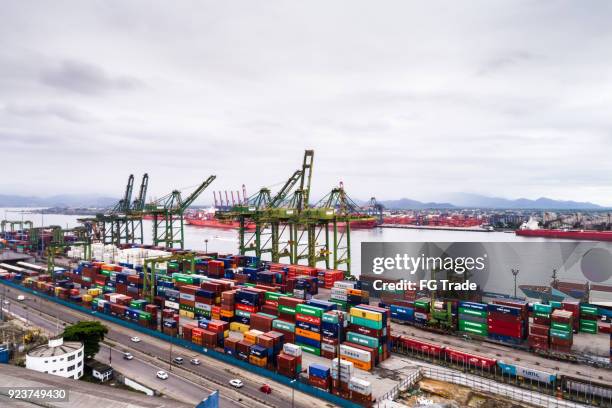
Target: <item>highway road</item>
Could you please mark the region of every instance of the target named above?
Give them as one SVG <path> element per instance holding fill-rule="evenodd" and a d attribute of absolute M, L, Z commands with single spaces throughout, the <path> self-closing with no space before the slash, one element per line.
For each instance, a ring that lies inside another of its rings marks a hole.
<path fill-rule="evenodd" d="M 186 382 L 192 385 L 183 384 L 175 389 L 166 385 L 168 396 L 186 402 L 186 398 L 182 393 L 183 389 L 187 390 L 185 395 L 189 395 L 190 403 L 201 389 L 203 395 L 195 400 L 198 401 L 212 389 L 219 389 L 223 406 L 274 407 L 293 407 L 308 408 L 334 405 L 296 391 L 294 400 L 290 388 L 212 358 L 183 348 L 158 339 L 100 319 L 110 329 L 106 339 L 118 345 L 118 352 L 125 349 L 133 353 L 145 366 L 140 365 L 133 373 L 139 378 L 148 378 L 145 373 L 148 369 L 152 377 L 161 368 L 176 377 L 176 382 Z M 95 320 L 91 315 L 84 314 L 13 288 L 6 288 L 6 297 L 11 303 L 11 312 L 27 315 L 31 322 L 51 333 L 56 333 L 55 315 L 63 322 L 72 323 L 81 320 Z M 199 366 L 192 366 L 187 362 L 184 367 L 170 367 L 169 361 L 178 355 L 188 360 L 195 355 L 203 363 Z M 243 388 L 237 390 L 228 385 L 228 380 L 239 377 L 245 384 Z M 260 392 L 259 387 L 266 382 L 272 386 L 273 391 L 269 396 Z M 29 298 L 21 306 L 16 299 L 19 293 Z M 139 343 L 134 343 L 129 340 L 136 335 L 143 340 Z M 113 362 L 117 361 L 113 355 Z"/>

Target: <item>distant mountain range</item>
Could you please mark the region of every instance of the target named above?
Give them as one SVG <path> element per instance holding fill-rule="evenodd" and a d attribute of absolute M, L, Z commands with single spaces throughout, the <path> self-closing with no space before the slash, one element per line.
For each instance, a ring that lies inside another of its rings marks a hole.
<path fill-rule="evenodd" d="M 542 197 L 534 200 L 525 198 L 513 199 L 509 199 L 497 197 L 491 197 L 477 194 L 463 193 L 453 193 L 445 196 L 444 199 L 459 207 L 482 208 L 511 209 L 535 209 L 580 210 L 597 210 L 607 208 L 596 204 L 588 202 L 582 202 L 558 200 Z"/>
<path fill-rule="evenodd" d="M 509 209 L 535 209 L 578 210 L 601 210 L 607 208 L 602 206 L 588 202 L 583 202 L 556 200 L 542 197 L 534 200 L 524 198 L 514 199 L 510 199 L 465 193 L 454 193 L 445 196 L 443 202 L 423 202 L 406 198 L 395 200 L 386 200 L 380 201 L 387 209 L 442 209 L 465 208 Z"/>
<path fill-rule="evenodd" d="M 466 193 L 454 193 L 445 196 L 443 202 L 423 202 L 406 198 L 379 201 L 388 209 L 437 209 L 470 208 L 513 209 L 546 209 L 569 210 L 599 210 L 607 208 L 602 206 L 588 202 L 582 202 L 555 200 L 543 197 L 533 200 L 524 198 L 510 199 Z M 74 195 L 69 194 L 46 197 L 7 195 L 0 194 L 0 207 L 57 207 L 106 208 L 116 203 L 119 199 L 103 196 L 82 194 Z M 361 205 L 366 203 L 362 201 L 356 201 Z"/>
<path fill-rule="evenodd" d="M 25 196 L 13 195 L 6 195 L 0 194 L 0 207 L 81 207 L 104 208 L 112 205 L 118 201 L 118 199 L 109 197 L 93 195 L 59 195 L 48 197 Z"/>

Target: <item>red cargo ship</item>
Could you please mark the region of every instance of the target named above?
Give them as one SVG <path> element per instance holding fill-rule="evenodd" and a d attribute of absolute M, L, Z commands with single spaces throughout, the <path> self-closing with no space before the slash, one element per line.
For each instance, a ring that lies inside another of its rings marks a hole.
<path fill-rule="evenodd" d="M 350 221 L 350 229 L 371 229 L 377 227 L 377 222 L 376 218 L 372 217 L 365 217 L 357 219 Z M 344 222 L 338 222 L 338 229 L 346 229 L 346 223 Z"/>
<path fill-rule="evenodd" d="M 213 213 L 198 212 L 192 215 L 186 215 L 185 220 L 186 224 L 196 226 L 206 227 L 210 228 L 227 229 L 239 229 L 240 225 L 239 221 L 231 220 L 220 220 L 216 218 Z M 255 230 L 255 223 L 249 223 L 245 226 L 247 230 Z"/>
<path fill-rule="evenodd" d="M 555 239 L 587 240 L 594 241 L 608 241 L 612 242 L 612 231 L 577 230 L 560 230 L 538 229 L 520 229 L 515 231 L 516 235 L 530 237 L 539 237 Z"/>

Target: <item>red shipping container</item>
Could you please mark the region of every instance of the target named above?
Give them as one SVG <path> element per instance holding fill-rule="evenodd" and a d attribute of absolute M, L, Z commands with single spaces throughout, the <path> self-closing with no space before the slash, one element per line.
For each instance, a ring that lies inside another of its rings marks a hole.
<path fill-rule="evenodd" d="M 496 365 L 497 360 L 492 358 L 485 357 L 471 354 L 449 348 L 446 348 L 445 351 L 446 356 L 453 361 L 469 366 L 483 368 L 488 369 Z"/>
<path fill-rule="evenodd" d="M 321 318 L 313 316 L 305 315 L 298 313 L 296 313 L 295 318 L 296 321 L 299 321 L 307 323 L 316 325 L 320 325 L 321 323 Z"/>
<path fill-rule="evenodd" d="M 530 325 L 529 330 L 530 335 L 537 335 L 546 336 L 547 338 L 549 331 L 549 327 L 544 325 L 543 325 L 534 324 Z"/>

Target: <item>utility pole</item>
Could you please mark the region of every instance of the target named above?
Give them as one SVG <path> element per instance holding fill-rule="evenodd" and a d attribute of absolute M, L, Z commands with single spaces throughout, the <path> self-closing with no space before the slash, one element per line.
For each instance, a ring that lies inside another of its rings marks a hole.
<path fill-rule="evenodd" d="M 514 279 L 514 298 L 518 297 L 517 296 L 517 275 L 518 275 L 520 270 L 518 268 L 516 269 L 511 269 Z"/>

